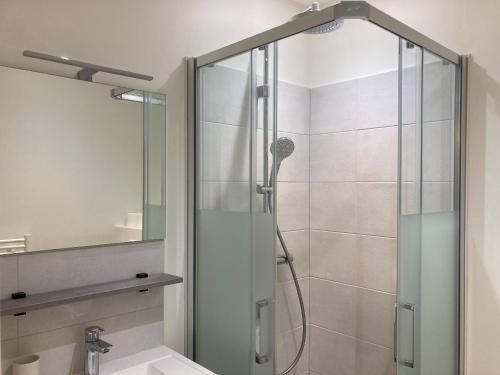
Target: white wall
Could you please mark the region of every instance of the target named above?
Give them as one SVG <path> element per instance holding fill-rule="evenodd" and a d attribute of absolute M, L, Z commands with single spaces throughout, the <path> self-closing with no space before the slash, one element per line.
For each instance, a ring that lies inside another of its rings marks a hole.
<path fill-rule="evenodd" d="M 500 220 L 500 52 L 498 46 L 498 37 L 500 33 L 500 2 L 496 0 L 466 0 L 465 4 L 462 33 L 467 51 L 473 55 L 470 76 L 469 132 L 468 183 L 468 234 L 469 277 L 468 300 L 469 310 L 468 333 L 468 375 L 491 375 L 499 373 L 498 362 L 498 354 L 500 350 L 500 244 L 499 230 Z"/>

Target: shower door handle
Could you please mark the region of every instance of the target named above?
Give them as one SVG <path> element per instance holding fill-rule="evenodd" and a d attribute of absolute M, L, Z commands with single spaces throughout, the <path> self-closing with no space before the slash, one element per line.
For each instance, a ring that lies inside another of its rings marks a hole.
<path fill-rule="evenodd" d="M 397 316 L 398 310 L 398 303 L 394 303 L 394 320 L 393 327 L 394 331 L 393 336 L 393 359 L 395 363 L 397 363 L 398 343 L 398 314 Z"/>
<path fill-rule="evenodd" d="M 256 301 L 256 361 L 259 365 L 267 362 L 270 360 L 270 356 L 269 352 L 265 351 L 265 347 L 269 345 L 268 341 L 264 337 L 264 333 L 269 330 L 264 329 L 263 321 L 263 310 L 270 305 L 268 299 Z"/>
<path fill-rule="evenodd" d="M 409 310 L 411 312 L 412 316 L 412 330 L 411 359 L 409 360 L 404 360 L 400 361 L 400 364 L 407 367 L 414 368 L 415 368 L 415 354 L 416 326 L 416 320 L 415 315 L 416 305 L 411 303 L 401 303 L 399 306 L 403 309 Z"/>

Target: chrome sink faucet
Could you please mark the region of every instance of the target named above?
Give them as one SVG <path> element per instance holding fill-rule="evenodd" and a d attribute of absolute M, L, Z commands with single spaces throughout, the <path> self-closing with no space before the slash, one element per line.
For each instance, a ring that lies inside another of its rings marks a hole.
<path fill-rule="evenodd" d="M 99 375 L 99 354 L 104 354 L 110 351 L 112 345 L 103 340 L 100 339 L 100 333 L 104 332 L 104 330 L 97 326 L 93 326 L 85 328 L 85 338 L 86 354 L 84 368 L 84 375 Z"/>

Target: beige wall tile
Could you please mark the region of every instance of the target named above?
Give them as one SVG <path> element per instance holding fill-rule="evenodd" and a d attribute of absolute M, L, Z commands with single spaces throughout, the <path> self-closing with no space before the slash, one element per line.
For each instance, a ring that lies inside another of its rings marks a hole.
<path fill-rule="evenodd" d="M 358 80 L 349 81 L 315 88 L 311 90 L 311 134 L 352 130 L 357 127 L 359 104 Z"/>
<path fill-rule="evenodd" d="M 23 316 L 16 317 L 19 323 L 19 336 L 25 336 L 70 326 L 132 312 L 162 306 L 163 298 L 163 292 L 162 288 L 152 288 L 150 291 L 141 293 L 137 292 L 126 293 L 107 297 L 95 298 L 90 300 L 43 309 L 32 311 Z"/>
<path fill-rule="evenodd" d="M 293 281 L 278 284 L 276 288 L 276 332 L 283 332 L 290 331 L 301 326 L 302 322 L 301 315 L 301 311 L 296 289 Z M 303 279 L 299 279 L 299 283 L 305 307 L 306 317 L 306 321 L 309 317 L 309 281 L 308 277 Z"/>
<path fill-rule="evenodd" d="M 310 201 L 311 223 L 311 229 L 319 229 L 342 232 L 354 232 L 356 227 L 355 194 L 355 183 L 311 183 L 311 197 Z"/>
<path fill-rule="evenodd" d="M 392 350 L 368 343 L 362 341 L 356 340 L 355 350 L 356 354 L 355 369 L 355 375 L 396 375 L 396 364 L 394 363 Z"/>
<path fill-rule="evenodd" d="M 356 273 L 358 265 L 357 260 L 359 258 L 357 253 L 358 249 L 357 236 L 353 234 L 340 233 L 324 231 L 311 230 L 310 237 L 310 270 L 311 276 L 350 284 L 354 284 L 356 280 Z"/>
<path fill-rule="evenodd" d="M 394 375 L 396 372 L 395 365 L 393 362 L 391 350 L 383 347 L 358 340 L 348 336 L 337 333 L 312 325 L 310 331 L 310 363 L 309 365 L 311 373 L 322 375 Z"/>
<path fill-rule="evenodd" d="M 277 347 L 276 360 L 276 365 L 278 373 L 284 371 L 293 361 L 300 347 L 302 336 L 302 328 L 295 329 L 297 330 L 279 333 L 276 338 Z M 296 369 L 289 374 L 297 374 L 295 375 L 307 374 L 309 363 L 309 334 L 306 334 L 306 344 Z"/>
<path fill-rule="evenodd" d="M 356 181 L 370 181 L 375 182 L 386 181 L 397 182 L 398 135 L 398 129 L 396 125 L 390 127 L 356 131 Z"/>
<path fill-rule="evenodd" d="M 393 340 L 393 308 L 395 300 L 394 295 L 389 294 L 318 279 L 311 278 L 310 285 L 310 323 L 376 344 L 392 348 Z"/>
<path fill-rule="evenodd" d="M 310 325 L 310 346 L 309 365 L 310 371 L 323 375 L 357 375 L 355 372 L 355 339 L 351 337 L 331 332 L 322 328 Z"/>
<path fill-rule="evenodd" d="M 283 232 L 282 234 L 288 249 L 294 259 L 293 264 L 298 277 L 301 278 L 309 276 L 309 230 L 298 230 L 300 231 Z M 278 282 L 291 281 L 292 277 L 288 264 L 277 264 L 277 278 Z M 277 254 L 280 255 L 284 254 L 279 240 L 277 240 Z"/>
<path fill-rule="evenodd" d="M 357 233 L 381 236 L 395 237 L 397 233 L 397 188 L 396 183 L 356 183 L 356 195 Z"/>
<path fill-rule="evenodd" d="M 278 184 L 277 193 L 277 199 L 278 209 L 277 213 L 279 226 L 282 231 L 298 230 L 309 228 L 309 183 L 302 183 L 282 182 Z"/>
<path fill-rule="evenodd" d="M 357 110 L 358 121 L 357 122 L 357 129 L 363 129 L 377 127 L 396 125 L 398 124 L 398 73 L 396 70 L 389 72 L 370 76 L 358 79 L 359 102 Z"/>
<path fill-rule="evenodd" d="M 310 110 L 310 89 L 279 81 L 278 86 L 278 130 L 283 131 L 304 134 L 309 134 Z"/>
<path fill-rule="evenodd" d="M 311 230 L 311 237 L 310 264 L 311 270 L 311 276 L 388 292 L 395 292 L 397 264 L 397 258 L 396 239 L 388 238 Z"/>
<path fill-rule="evenodd" d="M 344 132 L 337 133 L 314 135 L 310 136 L 311 152 L 310 173 L 311 181 L 318 182 L 338 182 L 355 181 L 355 175 L 356 139 L 356 132 Z"/>

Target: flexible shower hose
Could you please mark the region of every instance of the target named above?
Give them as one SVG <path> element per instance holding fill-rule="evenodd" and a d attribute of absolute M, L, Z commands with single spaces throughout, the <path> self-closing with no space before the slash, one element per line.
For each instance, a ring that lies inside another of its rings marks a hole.
<path fill-rule="evenodd" d="M 299 301 L 301 310 L 302 326 L 302 335 L 301 344 L 295 358 L 289 366 L 282 372 L 278 375 L 285 375 L 290 373 L 297 365 L 300 359 L 304 349 L 306 340 L 306 322 L 305 309 L 304 305 L 303 298 L 297 277 L 290 255 L 283 237 L 279 227 L 277 227 L 277 235 L 282 247 L 293 278 Z"/>
<path fill-rule="evenodd" d="M 285 258 L 286 262 L 289 266 L 293 279 L 297 293 L 299 301 L 301 311 L 302 327 L 302 333 L 301 344 L 299 349 L 294 359 L 288 367 L 282 372 L 277 375 L 286 375 L 293 371 L 297 365 L 300 359 L 304 349 L 306 340 L 306 319 L 304 303 L 302 294 L 298 280 L 292 260 L 285 241 L 279 228 L 277 225 L 277 236 L 280 242 L 282 247 L 285 254 Z M 272 211 L 272 206 L 271 197 L 272 196 L 268 195 L 268 203 L 271 213 Z"/>

